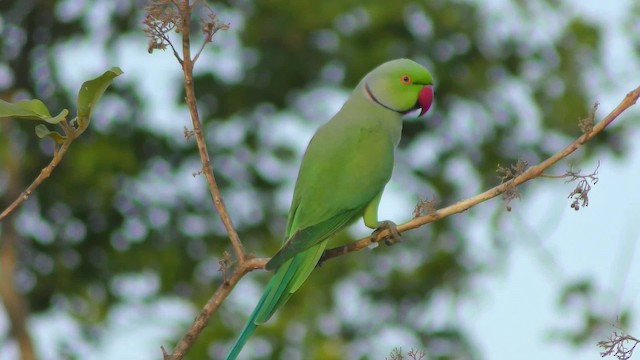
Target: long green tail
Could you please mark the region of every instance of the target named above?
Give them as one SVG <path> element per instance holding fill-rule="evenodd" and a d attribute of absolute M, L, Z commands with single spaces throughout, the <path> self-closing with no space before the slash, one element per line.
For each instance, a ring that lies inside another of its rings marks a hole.
<path fill-rule="evenodd" d="M 269 320 L 275 311 L 286 302 L 289 298 L 302 284 L 310 274 L 317 264 L 328 242 L 324 241 L 298 254 L 280 266 L 268 284 L 261 298 L 255 308 L 246 324 L 226 358 L 226 360 L 235 360 L 249 338 L 258 326 Z"/>
<path fill-rule="evenodd" d="M 256 307 L 253 312 L 249 320 L 246 324 L 226 358 L 228 360 L 235 360 L 242 349 L 245 343 L 255 330 L 257 326 L 254 321 L 257 311 L 260 307 Z"/>

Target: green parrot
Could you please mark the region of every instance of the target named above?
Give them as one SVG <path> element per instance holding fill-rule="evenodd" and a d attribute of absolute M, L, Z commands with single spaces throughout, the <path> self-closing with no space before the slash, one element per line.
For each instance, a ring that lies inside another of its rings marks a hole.
<path fill-rule="evenodd" d="M 396 59 L 380 65 L 363 78 L 337 114 L 317 131 L 308 145 L 301 164 L 288 217 L 284 244 L 266 265 L 266 270 L 276 270 L 262 296 L 226 359 L 235 360 L 242 348 L 257 326 L 266 322 L 304 282 L 319 262 L 330 237 L 340 230 L 362 217 L 366 226 L 377 231 L 388 229 L 394 238 L 399 237 L 395 224 L 389 221 L 378 222 L 378 207 L 383 191 L 391 176 L 394 164 L 394 151 L 401 137 L 402 115 L 421 108 L 420 116 L 427 112 L 433 102 L 433 82 L 431 74 L 424 67 L 409 59 Z"/>

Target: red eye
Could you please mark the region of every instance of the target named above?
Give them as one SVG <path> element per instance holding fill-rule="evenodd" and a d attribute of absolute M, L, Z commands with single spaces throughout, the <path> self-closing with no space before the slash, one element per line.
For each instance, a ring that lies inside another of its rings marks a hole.
<path fill-rule="evenodd" d="M 401 82 L 406 85 L 408 85 L 412 84 L 412 80 L 410 76 L 406 74 L 401 76 Z"/>

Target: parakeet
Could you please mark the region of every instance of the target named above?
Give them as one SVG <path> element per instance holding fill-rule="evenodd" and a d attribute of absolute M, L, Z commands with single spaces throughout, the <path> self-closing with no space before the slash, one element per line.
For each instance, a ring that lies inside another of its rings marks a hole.
<path fill-rule="evenodd" d="M 394 162 L 394 151 L 401 137 L 403 115 L 414 110 L 421 109 L 420 116 L 427 112 L 433 101 L 433 80 L 431 74 L 424 67 L 409 59 L 396 59 L 380 65 L 365 76 L 335 116 L 318 130 L 310 141 L 303 157 L 294 191 L 283 245 L 267 264 L 266 269 L 275 271 L 262 296 L 226 359 L 235 360 L 242 348 L 257 326 L 266 322 L 304 282 L 318 263 L 330 237 L 334 234 L 362 217 L 366 226 L 373 229 L 388 228 L 393 234 L 396 225 L 389 221 L 378 222 L 378 206 L 384 189 L 392 174 Z"/>

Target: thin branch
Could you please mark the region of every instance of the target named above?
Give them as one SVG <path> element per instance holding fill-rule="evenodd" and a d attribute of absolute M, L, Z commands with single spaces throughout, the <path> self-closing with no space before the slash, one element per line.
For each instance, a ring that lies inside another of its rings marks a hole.
<path fill-rule="evenodd" d="M 243 276 L 252 271 L 258 269 L 264 269 L 269 258 L 251 258 L 240 262 L 230 277 L 221 284 L 207 302 L 199 314 L 196 318 L 186 334 L 181 338 L 171 355 L 167 354 L 163 348 L 163 360 L 179 360 L 183 358 L 191 347 L 195 342 L 202 331 L 207 325 L 210 318 L 220 306 Z"/>
<path fill-rule="evenodd" d="M 180 56 L 178 52 L 171 42 L 168 42 L 173 52 L 174 56 L 178 61 L 182 66 L 183 64 L 183 60 Z M 163 37 L 165 38 L 163 39 L 168 40 L 168 37 L 166 36 Z"/>
<path fill-rule="evenodd" d="M 185 135 L 195 137 L 202 165 L 201 172 L 205 174 L 213 203 L 227 232 L 235 254 L 238 260 L 238 264 L 234 272 L 227 279 L 227 266 L 230 261 L 227 255 L 221 264 L 223 268 L 224 280 L 206 304 L 188 331 L 176 345 L 171 355 L 162 347 L 163 360 L 175 360 L 182 359 L 197 339 L 199 335 L 206 326 L 211 316 L 219 307 L 242 277 L 247 273 L 255 269 L 264 268 L 268 259 L 248 258 L 232 221 L 227 211 L 214 175 L 197 108 L 193 77 L 193 70 L 194 64 L 201 52 L 202 48 L 197 52 L 196 58 L 191 58 L 190 43 L 190 29 L 188 25 L 191 17 L 192 7 L 187 0 L 180 2 L 171 0 L 177 9 L 166 9 L 167 2 L 155 1 L 146 9 L 150 12 L 155 11 L 165 17 L 160 19 L 162 23 L 173 22 L 182 35 L 182 57 L 176 56 L 181 65 L 183 70 L 186 101 L 192 121 L 193 131 L 185 131 Z M 229 24 L 217 25 L 215 15 L 209 14 L 210 22 L 204 24 L 206 39 L 202 46 L 211 41 L 214 33 L 221 29 L 227 29 Z M 173 45 L 164 34 L 159 38 L 162 42 L 166 41 L 173 49 Z M 150 41 L 150 50 L 160 42 Z M 153 34 L 153 28 L 149 31 Z M 148 24 L 153 24 L 150 20 Z"/>
<path fill-rule="evenodd" d="M 206 41 L 203 41 L 200 48 L 197 52 L 194 58 L 193 59 L 194 64 L 199 58 L 207 43 Z"/>
<path fill-rule="evenodd" d="M 609 356 L 613 356 L 621 360 L 626 360 L 631 358 L 636 347 L 640 344 L 640 340 L 630 335 L 622 333 L 614 332 L 607 341 L 601 341 L 596 344 L 604 350 L 600 353 L 601 357 Z M 628 341 L 631 345 L 625 345 Z"/>
<path fill-rule="evenodd" d="M 182 66 L 183 60 L 175 47 L 170 40 L 167 34 L 175 29 L 178 33 L 182 31 L 181 24 L 179 10 L 181 6 L 175 1 L 170 2 L 176 7 L 172 8 L 167 0 L 151 0 L 149 5 L 144 8 L 147 14 L 143 23 L 145 25 L 144 30 L 145 34 L 149 37 L 148 52 L 151 53 L 156 49 L 165 50 L 167 45 L 171 47 L 174 56 Z"/>
<path fill-rule="evenodd" d="M 54 155 L 48 165 L 42 169 L 40 173 L 28 187 L 0 214 L 0 223 L 12 212 L 28 199 L 35 189 L 46 179 L 50 176 L 55 168 L 59 164 L 69 148 L 74 139 L 77 137 L 75 130 L 67 124 L 64 120 L 60 123 L 65 133 L 66 139 L 59 147 L 55 143 Z"/>
<path fill-rule="evenodd" d="M 600 161 L 598 161 L 595 170 L 590 173 L 586 175 L 581 174 L 582 170 L 575 171 L 570 169 L 563 174 L 559 175 L 548 174 L 544 173 L 539 176 L 542 178 L 549 178 L 554 179 L 569 178 L 564 182 L 567 183 L 572 182 L 578 179 L 590 180 L 595 183 L 597 183 L 598 179 L 597 177 L 600 165 Z"/>
<path fill-rule="evenodd" d="M 425 215 L 418 217 L 398 226 L 397 230 L 401 233 L 452 215 L 463 212 L 476 205 L 498 196 L 515 187 L 542 175 L 546 170 L 571 154 L 602 131 L 621 114 L 627 109 L 635 104 L 640 96 L 640 86 L 627 94 L 620 104 L 603 119 L 592 128 L 590 132 L 584 134 L 566 147 L 542 162 L 529 168 L 521 174 L 493 188 L 475 196 Z M 326 250 L 322 257 L 323 261 L 355 251 L 364 249 L 388 235 L 387 230 L 378 234 L 377 238 L 373 240 L 368 237 L 361 239 L 356 242 Z"/>
<path fill-rule="evenodd" d="M 217 32 L 221 30 L 227 30 L 231 26 L 227 23 L 221 23 L 218 21 L 216 13 L 209 8 L 208 4 L 204 3 L 207 9 L 208 15 L 207 13 L 208 19 L 207 21 L 203 20 L 202 23 L 202 30 L 204 34 L 204 38 L 200 48 L 193 59 L 194 64 L 197 61 L 205 47 L 209 43 L 213 42 L 213 37 Z"/>
<path fill-rule="evenodd" d="M 229 236 L 233 249 L 238 260 L 241 264 L 246 258 L 244 249 L 230 216 L 229 216 L 212 169 L 212 165 L 202 129 L 196 102 L 196 98 L 193 79 L 193 69 L 194 63 L 191 57 L 190 46 L 190 33 L 188 23 L 191 16 L 191 8 L 187 0 L 185 0 L 183 4 L 179 9 L 183 24 L 182 29 L 183 61 L 182 65 L 184 77 L 184 82 L 186 97 L 186 102 L 190 112 L 194 132 L 202 164 L 202 170 L 205 175 L 209 186 L 211 198 L 218 213 Z"/>

